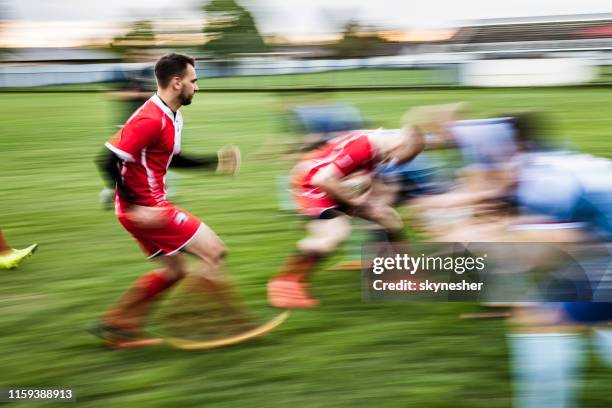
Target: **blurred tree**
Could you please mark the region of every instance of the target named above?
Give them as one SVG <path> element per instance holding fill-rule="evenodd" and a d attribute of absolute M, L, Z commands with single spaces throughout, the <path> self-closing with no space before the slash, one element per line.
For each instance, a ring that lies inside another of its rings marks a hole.
<path fill-rule="evenodd" d="M 354 20 L 350 20 L 342 27 L 342 39 L 338 42 L 330 46 L 334 52 L 334 57 L 341 58 L 350 58 L 361 57 L 384 54 L 387 43 L 373 28 L 365 26 Z"/>
<path fill-rule="evenodd" d="M 236 54 L 243 53 L 258 53 L 266 51 L 266 46 L 258 30 L 254 19 L 251 13 L 245 8 L 240 5 L 234 0 L 212 0 L 203 7 L 203 11 L 206 13 L 207 23 L 203 30 L 204 34 L 212 39 L 205 44 L 203 49 L 212 55 L 217 57 L 221 56 L 226 57 Z"/>
<path fill-rule="evenodd" d="M 135 21 L 130 30 L 124 35 L 115 37 L 111 44 L 112 47 L 117 49 L 122 53 L 132 47 L 141 48 L 155 46 L 155 35 L 152 22 L 148 20 Z"/>

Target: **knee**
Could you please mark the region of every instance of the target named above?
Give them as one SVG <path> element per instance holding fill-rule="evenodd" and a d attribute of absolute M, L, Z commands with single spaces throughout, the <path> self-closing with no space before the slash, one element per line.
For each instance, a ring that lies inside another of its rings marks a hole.
<path fill-rule="evenodd" d="M 298 242 L 297 247 L 300 252 L 310 254 L 321 256 L 327 255 L 335 251 L 342 242 L 347 238 L 350 233 L 351 228 L 349 219 L 345 217 L 338 217 L 330 220 L 319 220 L 314 222 L 309 225 L 309 235 L 305 238 Z"/>
<path fill-rule="evenodd" d="M 308 236 L 297 243 L 297 249 L 303 253 L 318 256 L 325 256 L 334 252 L 346 238 L 344 235 L 337 234 L 329 236 Z"/>
<path fill-rule="evenodd" d="M 178 267 L 174 268 L 170 268 L 162 270 L 163 275 L 166 281 L 170 283 L 174 283 L 179 281 L 185 277 L 187 275 L 187 271 L 182 267 Z"/>
<path fill-rule="evenodd" d="M 220 243 L 215 245 L 211 252 L 210 259 L 214 264 L 218 264 L 224 261 L 228 254 L 228 250 L 226 246 L 224 244 Z"/>
<path fill-rule="evenodd" d="M 217 260 L 220 262 L 226 259 L 228 255 L 228 248 L 223 245 L 221 245 L 219 249 L 217 251 Z"/>
<path fill-rule="evenodd" d="M 314 256 L 322 257 L 328 255 L 334 251 L 338 247 L 338 243 L 332 242 L 328 240 L 311 237 L 308 237 L 303 239 L 298 242 L 297 247 L 298 251 L 302 253 Z"/>

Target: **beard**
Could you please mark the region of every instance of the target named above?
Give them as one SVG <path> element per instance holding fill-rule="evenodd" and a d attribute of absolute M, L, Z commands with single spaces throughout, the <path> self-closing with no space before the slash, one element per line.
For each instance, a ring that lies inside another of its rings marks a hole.
<path fill-rule="evenodd" d="M 179 96 L 179 100 L 182 106 L 190 105 L 192 101 L 193 95 L 189 95 L 185 93 L 181 93 Z"/>

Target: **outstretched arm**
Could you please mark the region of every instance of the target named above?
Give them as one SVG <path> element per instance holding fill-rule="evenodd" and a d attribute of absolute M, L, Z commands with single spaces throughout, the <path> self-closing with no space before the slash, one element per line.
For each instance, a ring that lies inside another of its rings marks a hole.
<path fill-rule="evenodd" d="M 198 157 L 185 155 L 182 153 L 174 156 L 171 162 L 170 167 L 175 168 L 206 168 L 204 169 L 216 168 L 219 162 L 217 155 L 211 155 Z"/>
<path fill-rule="evenodd" d="M 241 157 L 240 150 L 234 146 L 225 146 L 218 151 L 216 155 L 209 155 L 198 157 L 184 155 L 183 153 L 178 154 L 173 157 L 170 167 L 175 168 L 192 168 L 215 169 L 217 173 L 224 174 L 235 175 L 239 172 L 241 161 Z"/>

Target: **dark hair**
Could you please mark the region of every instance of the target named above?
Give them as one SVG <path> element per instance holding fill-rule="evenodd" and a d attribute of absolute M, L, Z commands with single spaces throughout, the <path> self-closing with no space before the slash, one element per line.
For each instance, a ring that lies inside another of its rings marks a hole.
<path fill-rule="evenodd" d="M 495 116 L 500 117 L 506 117 L 510 118 L 510 123 L 515 132 L 514 137 L 521 150 L 529 150 L 540 149 L 547 145 L 547 140 L 549 137 L 550 127 L 547 118 L 543 112 L 537 111 L 519 111 Z"/>
<path fill-rule="evenodd" d="M 172 77 L 177 76 L 182 78 L 185 74 L 188 64 L 195 67 L 195 58 L 184 55 L 175 53 L 171 53 L 163 56 L 157 62 L 155 66 L 155 74 L 159 87 L 164 88 L 169 84 Z"/>

